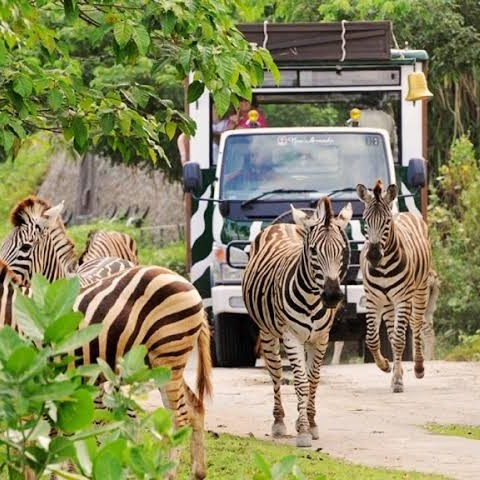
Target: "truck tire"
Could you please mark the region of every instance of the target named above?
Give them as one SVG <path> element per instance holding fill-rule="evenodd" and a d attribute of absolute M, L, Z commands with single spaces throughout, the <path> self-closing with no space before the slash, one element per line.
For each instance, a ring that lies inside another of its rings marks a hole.
<path fill-rule="evenodd" d="M 256 356 L 255 347 L 258 334 L 258 330 L 249 317 L 244 315 L 222 314 L 214 315 L 214 339 L 216 358 L 216 366 L 221 367 L 254 367 L 256 362 Z"/>
<path fill-rule="evenodd" d="M 393 361 L 393 355 L 391 346 L 386 327 L 383 321 L 380 326 L 379 334 L 380 340 L 380 349 L 384 357 L 388 359 L 389 361 Z M 408 327 L 407 331 L 405 347 L 402 358 L 403 361 L 413 361 L 413 353 L 412 334 L 411 329 L 412 328 Z M 364 363 L 370 363 L 374 362 L 373 357 L 370 351 L 365 344 L 364 351 Z"/>

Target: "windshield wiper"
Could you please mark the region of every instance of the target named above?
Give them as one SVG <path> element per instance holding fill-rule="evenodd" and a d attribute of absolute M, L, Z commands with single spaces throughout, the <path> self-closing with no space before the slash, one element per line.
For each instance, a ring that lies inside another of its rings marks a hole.
<path fill-rule="evenodd" d="M 317 190 L 309 189 L 277 189 L 273 190 L 266 191 L 241 203 L 241 207 L 243 208 L 253 203 L 266 196 L 271 194 L 288 193 L 321 193 Z"/>
<path fill-rule="evenodd" d="M 331 191 L 327 194 L 325 195 L 329 197 L 339 193 L 354 192 L 356 192 L 356 187 L 345 187 L 347 188 L 340 189 L 336 189 Z"/>

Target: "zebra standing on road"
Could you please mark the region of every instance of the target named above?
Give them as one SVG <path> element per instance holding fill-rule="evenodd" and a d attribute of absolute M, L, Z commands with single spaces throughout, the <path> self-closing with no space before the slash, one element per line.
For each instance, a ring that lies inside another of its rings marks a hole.
<path fill-rule="evenodd" d="M 78 262 L 80 266 L 90 260 L 106 257 L 118 257 L 129 261 L 138 265 L 138 250 L 136 242 L 130 235 L 124 233 L 113 231 L 91 231 L 88 235 L 85 251 L 81 255 Z"/>
<path fill-rule="evenodd" d="M 413 330 L 414 350 L 414 370 L 417 378 L 424 377 L 424 361 L 421 332 L 424 322 L 424 317 L 429 301 L 432 274 L 431 249 L 428 237 L 427 225 L 420 216 L 410 213 L 392 213 L 392 206 L 397 196 L 398 190 L 397 185 L 390 185 L 384 192 L 382 183 L 379 179 L 371 192 L 362 184 L 357 185 L 357 193 L 360 199 L 365 205 L 363 215 L 368 240 L 361 252 L 360 260 L 366 297 L 367 323 L 366 343 L 371 352 L 378 367 L 385 372 L 390 372 L 389 361 L 382 356 L 379 344 L 379 328 L 381 321 L 385 322 L 392 347 L 394 359 L 392 382 L 392 392 L 403 392 L 403 372 L 401 361 L 405 346 L 406 332 L 409 324 Z"/>
<path fill-rule="evenodd" d="M 292 206 L 292 214 L 295 224 L 276 224 L 268 227 L 257 235 L 250 250 L 250 256 L 243 279 L 243 297 L 249 314 L 260 330 L 260 340 L 265 362 L 274 385 L 274 401 L 272 433 L 274 437 L 285 435 L 284 413 L 280 392 L 282 369 L 280 353 L 280 341 L 282 339 L 293 370 L 295 389 L 298 399 L 297 446 L 311 446 L 312 439 L 318 439 L 318 429 L 315 422 L 315 397 L 319 379 L 319 372 L 328 343 L 329 334 L 339 302 L 343 299 L 340 283 L 347 270 L 349 254 L 348 240 L 342 229 L 346 227 L 352 215 L 350 203 L 335 219 L 329 198 L 323 198 L 311 218 Z"/>

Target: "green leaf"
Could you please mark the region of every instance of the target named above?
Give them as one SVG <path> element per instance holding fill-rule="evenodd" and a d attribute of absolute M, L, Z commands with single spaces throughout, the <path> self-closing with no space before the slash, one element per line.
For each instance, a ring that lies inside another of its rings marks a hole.
<path fill-rule="evenodd" d="M 175 133 L 176 133 L 177 125 L 175 122 L 167 122 L 165 129 L 165 132 L 170 140 L 174 137 Z"/>
<path fill-rule="evenodd" d="M 62 341 L 57 344 L 54 350 L 54 354 L 57 355 L 63 353 L 68 353 L 87 344 L 99 335 L 103 327 L 103 324 L 93 324 L 95 325 L 90 325 L 80 330 L 73 333 L 66 338 Z"/>
<path fill-rule="evenodd" d="M 107 444 L 99 451 L 93 462 L 93 476 L 94 480 L 117 480 L 123 478 L 122 469 L 123 458 L 127 448 L 126 439 L 120 438 Z"/>
<path fill-rule="evenodd" d="M 77 0 L 64 0 L 64 6 L 65 16 L 67 21 L 70 22 L 74 20 L 78 17 L 79 13 L 79 10 L 77 4 Z"/>
<path fill-rule="evenodd" d="M 171 11 L 167 11 L 164 15 L 162 15 L 160 19 L 161 23 L 162 29 L 165 35 L 170 35 L 175 27 L 177 20 L 175 13 Z"/>
<path fill-rule="evenodd" d="M 103 133 L 107 135 L 113 130 L 115 123 L 115 115 L 111 112 L 109 112 L 101 116 L 100 123 L 101 128 Z"/>
<path fill-rule="evenodd" d="M 37 355 L 35 349 L 30 346 L 25 345 L 21 346 L 14 350 L 8 359 L 5 366 L 6 370 L 12 374 L 17 375 L 22 373 L 26 371 L 34 361 Z"/>
<path fill-rule="evenodd" d="M 38 385 L 38 387 L 35 391 L 30 394 L 29 399 L 32 401 L 44 402 L 49 401 L 64 401 L 66 398 L 71 397 L 76 398 L 75 395 L 77 387 L 76 382 L 71 381 L 60 381 L 53 383 L 45 385 Z"/>
<path fill-rule="evenodd" d="M 7 64 L 8 58 L 8 51 L 3 40 L 0 39 L 0 66 L 3 66 Z"/>
<path fill-rule="evenodd" d="M 24 335 L 34 340 L 39 341 L 43 340 L 43 333 L 46 325 L 45 324 L 46 320 L 36 304 L 33 300 L 18 292 L 14 304 L 14 315 L 19 326 Z"/>
<path fill-rule="evenodd" d="M 45 331 L 44 336 L 44 342 L 47 343 L 54 342 L 52 343 L 57 343 L 63 340 L 66 336 L 70 334 L 77 329 L 81 322 L 84 317 L 83 312 L 70 312 L 65 314 L 61 316 L 55 320 L 49 325 Z"/>
<path fill-rule="evenodd" d="M 131 38 L 133 33 L 133 29 L 131 25 L 126 22 L 119 22 L 114 25 L 114 37 L 116 41 L 120 48 L 124 48 Z"/>
<path fill-rule="evenodd" d="M 25 346 L 26 342 L 20 338 L 19 334 L 13 330 L 10 326 L 7 325 L 0 329 L 0 361 L 4 362 L 8 360 L 12 353 L 20 347 Z"/>
<path fill-rule="evenodd" d="M 48 450 L 51 456 L 52 463 L 56 463 L 71 458 L 75 458 L 75 447 L 73 442 L 69 439 L 65 437 L 55 436 L 49 444 Z"/>
<path fill-rule="evenodd" d="M 187 99 L 189 103 L 191 103 L 195 101 L 203 94 L 205 87 L 204 83 L 201 82 L 197 80 L 194 80 L 193 82 L 189 84 L 187 92 Z"/>
<path fill-rule="evenodd" d="M 255 463 L 256 467 L 259 469 L 265 479 L 271 479 L 273 478 L 270 471 L 270 467 L 269 466 L 265 460 L 262 455 L 257 452 L 254 453 Z"/>
<path fill-rule="evenodd" d="M 173 446 L 177 446 L 187 441 L 191 431 L 190 427 L 186 426 L 178 429 L 174 431 L 171 438 L 172 438 L 172 442 Z"/>
<path fill-rule="evenodd" d="M 155 367 L 150 370 L 150 378 L 154 381 L 156 386 L 159 388 L 165 385 L 171 378 L 171 371 L 170 367 Z"/>
<path fill-rule="evenodd" d="M 172 418 L 172 414 L 170 411 L 163 408 L 159 408 L 153 412 L 152 417 L 153 424 L 154 428 L 157 433 L 162 435 L 167 433 L 171 430 L 173 425 Z"/>
<path fill-rule="evenodd" d="M 32 92 L 33 88 L 33 84 L 30 78 L 24 75 L 19 75 L 21 76 L 16 77 L 13 83 L 13 91 L 20 95 L 20 96 L 24 98 L 30 96 Z"/>
<path fill-rule="evenodd" d="M 56 89 L 52 89 L 49 93 L 47 100 L 48 104 L 53 111 L 57 111 L 61 108 L 63 101 L 63 96 L 61 92 L 60 91 Z"/>
<path fill-rule="evenodd" d="M 10 151 L 13 145 L 15 138 L 14 134 L 8 130 L 5 129 L 3 132 L 3 146 L 5 151 L 8 152 Z"/>
<path fill-rule="evenodd" d="M 92 45 L 95 46 L 102 40 L 106 33 L 110 31 L 112 28 L 112 26 L 108 24 L 104 24 L 94 30 L 90 38 L 91 40 Z"/>
<path fill-rule="evenodd" d="M 87 125 L 84 119 L 78 116 L 73 119 L 72 125 L 74 136 L 74 145 L 79 153 L 84 153 L 88 142 L 88 130 Z"/>
<path fill-rule="evenodd" d="M 48 313 L 55 318 L 70 312 L 73 310 L 73 306 L 80 291 L 80 282 L 78 277 L 76 276 L 70 278 L 62 278 L 55 281 L 49 285 L 45 295 L 45 308 Z"/>
<path fill-rule="evenodd" d="M 294 465 L 295 465 L 296 459 L 295 455 L 290 455 L 285 457 L 284 457 L 272 467 L 271 473 L 273 478 L 276 480 L 282 480 L 286 478 L 291 472 Z"/>
<path fill-rule="evenodd" d="M 225 89 L 221 90 L 213 92 L 213 100 L 217 111 L 220 116 L 223 116 L 227 111 L 230 105 L 230 93 Z"/>
<path fill-rule="evenodd" d="M 116 381 L 116 376 L 114 372 L 107 362 L 100 358 L 99 359 L 98 357 L 97 362 L 101 369 L 102 374 L 104 375 L 107 380 L 113 383 L 117 382 Z"/>
<path fill-rule="evenodd" d="M 147 353 L 147 349 L 145 345 L 136 345 L 129 350 L 119 362 L 122 373 L 123 376 L 127 377 L 134 374 L 140 370 L 144 369 L 146 366 L 145 361 L 145 357 Z"/>
<path fill-rule="evenodd" d="M 73 393 L 71 401 L 63 402 L 58 407 L 58 425 L 65 433 L 73 433 L 86 427 L 91 423 L 94 417 L 94 403 L 89 393 L 83 389 L 79 389 Z"/>
<path fill-rule="evenodd" d="M 143 25 L 139 24 L 134 29 L 132 35 L 133 39 L 137 46 L 138 50 L 141 55 L 145 55 L 147 53 L 150 42 L 150 37 L 148 32 Z"/>

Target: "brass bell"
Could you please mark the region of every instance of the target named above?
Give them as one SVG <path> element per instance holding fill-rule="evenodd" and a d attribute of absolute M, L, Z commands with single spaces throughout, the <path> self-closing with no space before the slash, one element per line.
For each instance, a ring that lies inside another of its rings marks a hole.
<path fill-rule="evenodd" d="M 408 84 L 409 88 L 405 100 L 409 101 L 413 101 L 429 99 L 434 96 L 429 90 L 427 84 L 426 78 L 423 72 L 413 72 L 408 75 Z"/>

